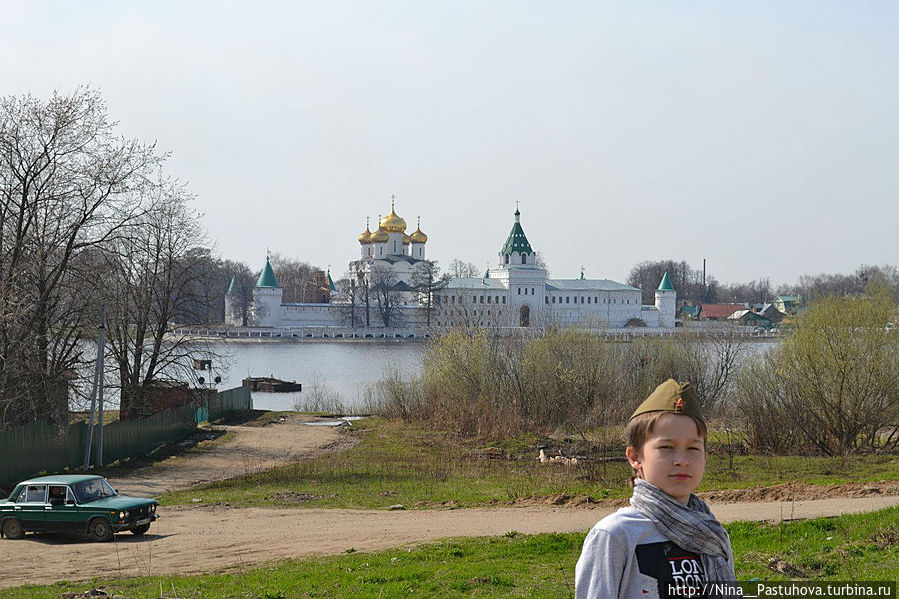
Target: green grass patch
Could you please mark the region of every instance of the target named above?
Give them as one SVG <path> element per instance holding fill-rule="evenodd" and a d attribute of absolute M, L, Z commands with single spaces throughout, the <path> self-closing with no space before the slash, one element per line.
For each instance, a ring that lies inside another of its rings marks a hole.
<path fill-rule="evenodd" d="M 895 507 L 872 513 L 773 524 L 738 522 L 727 526 L 734 550 L 736 570 L 741 581 L 754 577 L 764 580 L 899 580 L 899 508 Z"/>
<path fill-rule="evenodd" d="M 42 586 L 26 586 L 0 591 L 0 599 L 28 598 L 47 599 L 100 586 L 113 593 L 132 598 L 296 598 L 459 597 L 520 597 L 553 598 L 573 596 L 574 567 L 584 538 L 584 533 L 523 535 L 511 531 L 502 537 L 455 539 L 409 548 L 287 561 L 199 576 L 153 576 L 120 580 L 113 577 L 81 583 L 64 582 Z M 764 580 L 899 580 L 899 507 L 873 513 L 777 524 L 735 523 L 727 526 L 732 538 L 738 578 L 745 581 L 755 577 Z"/>
<path fill-rule="evenodd" d="M 566 494 L 572 496 L 582 495 L 598 499 L 629 497 L 630 467 L 624 462 L 585 462 L 572 468 L 554 464 L 539 464 L 537 447 L 548 440 L 527 434 L 487 446 L 456 435 L 432 431 L 412 425 L 375 418 L 355 422 L 353 427 L 361 440 L 355 447 L 264 472 L 233 478 L 163 495 L 160 502 L 167 505 L 192 503 L 195 497 L 207 503 L 228 503 L 237 505 L 360 508 L 383 508 L 399 503 L 408 508 L 427 508 L 445 504 L 466 507 L 491 505 L 526 498 Z M 730 456 L 714 453 L 710 456 L 701 490 L 733 489 L 766 486 L 795 481 L 822 484 L 899 479 L 899 455 L 854 456 L 846 459 L 785 456 Z M 484 449 L 488 447 L 503 451 L 499 457 Z M 609 450 L 606 455 L 617 456 L 618 450 Z"/>
<path fill-rule="evenodd" d="M 310 507 L 383 508 L 399 503 L 409 507 L 426 507 L 453 502 L 460 507 L 479 506 L 531 496 L 565 493 L 589 494 L 610 493 L 595 481 L 581 478 L 563 468 L 541 466 L 536 461 L 536 448 L 525 459 L 488 459 L 478 453 L 478 448 L 452 436 L 379 419 L 368 419 L 353 424 L 361 441 L 353 448 L 263 472 L 230 479 L 163 495 L 160 500 L 165 505 L 191 503 L 195 497 L 209 503 L 222 502 L 243 505 L 290 505 Z M 626 469 L 619 463 L 615 468 L 615 477 L 626 482 Z M 623 497 L 628 491 L 623 485 L 620 490 Z"/>

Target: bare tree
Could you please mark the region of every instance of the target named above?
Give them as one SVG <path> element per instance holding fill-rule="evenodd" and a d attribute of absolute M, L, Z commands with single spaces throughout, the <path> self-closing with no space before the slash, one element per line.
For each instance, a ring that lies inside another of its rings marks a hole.
<path fill-rule="evenodd" d="M 657 261 L 644 261 L 634 266 L 631 270 L 626 281 L 628 285 L 642 289 L 643 293 L 642 300 L 644 304 L 651 304 L 655 302 L 654 294 L 666 270 L 678 295 L 679 300 L 691 301 L 696 303 L 716 301 L 718 283 L 713 277 L 707 276 L 703 287 L 701 271 L 694 270 L 683 260 L 666 259 Z"/>
<path fill-rule="evenodd" d="M 894 438 L 899 428 L 899 373 L 895 367 L 899 354 L 899 337 L 890 325 L 895 317 L 897 306 L 890 288 L 882 282 L 870 285 L 865 297 L 830 297 L 817 300 L 799 317 L 795 332 L 769 353 L 764 362 L 758 362 L 741 376 L 738 387 L 738 407 L 745 416 L 750 437 L 761 449 L 782 449 L 783 435 L 774 435 L 770 431 L 789 432 L 789 450 L 815 449 L 825 455 L 846 455 L 853 452 L 895 448 Z"/>
<path fill-rule="evenodd" d="M 369 282 L 370 292 L 375 298 L 378 312 L 384 327 L 398 326 L 402 324 L 399 310 L 400 298 L 400 292 L 395 287 L 399 281 L 397 275 L 389 268 L 379 265 L 374 265 L 369 274 Z"/>
<path fill-rule="evenodd" d="M 286 303 L 296 302 L 301 303 L 327 303 L 329 296 L 329 288 L 325 271 L 306 262 L 290 258 L 277 253 L 272 253 L 269 260 L 276 272 L 279 284 L 283 289 L 283 296 L 282 301 Z"/>
<path fill-rule="evenodd" d="M 153 148 L 135 141 L 117 138 L 99 93 L 84 87 L 68 95 L 55 93 L 46 101 L 29 96 L 0 99 L 0 314 L 0 427 L 39 418 L 67 424 L 68 391 L 78 385 L 75 375 L 81 356 L 78 334 L 94 307 L 86 296 L 83 276 L 90 278 L 90 252 L 126 234 L 142 208 L 129 201 L 129 191 L 142 185 L 149 168 L 160 161 Z"/>
<path fill-rule="evenodd" d="M 478 277 L 483 274 L 477 265 L 457 258 L 454 258 L 450 263 L 448 271 L 452 276 L 454 278 L 463 278 Z"/>
<path fill-rule="evenodd" d="M 345 323 L 354 328 L 365 325 L 365 311 L 366 288 L 363 274 L 361 269 L 351 267 L 336 284 L 338 288 L 339 293 L 346 301 L 345 307 L 343 311 Z"/>
<path fill-rule="evenodd" d="M 441 277 L 440 273 L 440 269 L 436 261 L 423 261 L 418 263 L 413 267 L 412 276 L 412 285 L 419 295 L 419 303 L 425 307 L 426 313 L 426 326 L 430 327 L 433 308 L 434 292 L 439 290 L 445 287 L 449 281 L 449 277 Z"/>
<path fill-rule="evenodd" d="M 198 296 L 199 282 L 207 276 L 208 261 L 204 252 L 198 251 L 203 241 L 198 215 L 188 207 L 189 197 L 183 186 L 173 181 L 163 180 L 146 190 L 141 199 L 148 207 L 130 236 L 118 238 L 108 251 L 106 276 L 99 280 L 98 292 L 108 307 L 109 319 L 107 336 L 110 352 L 118 371 L 120 386 L 120 406 L 122 417 L 144 415 L 152 410 L 147 404 L 147 389 L 160 382 L 191 377 L 192 358 L 197 349 L 186 337 L 170 334 L 170 324 L 178 314 L 192 318 L 196 311 L 206 312 L 205 296 Z"/>

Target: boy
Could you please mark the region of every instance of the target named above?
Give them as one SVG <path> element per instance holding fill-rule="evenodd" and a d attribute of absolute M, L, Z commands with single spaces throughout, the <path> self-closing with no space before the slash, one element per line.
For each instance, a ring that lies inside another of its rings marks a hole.
<path fill-rule="evenodd" d="M 736 581 L 729 536 L 704 503 L 692 493 L 700 484 L 705 467 L 707 429 L 692 386 L 670 379 L 657 387 L 632 415 L 627 430 L 628 443 L 626 456 L 634 471 L 631 507 L 623 508 L 601 520 L 587 535 L 576 568 L 576 599 L 620 599 L 715 596 L 721 593 L 704 594 L 707 583 Z"/>

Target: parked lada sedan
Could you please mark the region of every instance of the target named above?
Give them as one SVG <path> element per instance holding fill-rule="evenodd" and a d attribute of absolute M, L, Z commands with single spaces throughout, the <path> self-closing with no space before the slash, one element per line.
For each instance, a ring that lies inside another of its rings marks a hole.
<path fill-rule="evenodd" d="M 147 532 L 152 522 L 156 520 L 158 503 L 154 500 L 119 495 L 106 479 L 100 476 L 82 475 L 58 475 L 35 478 L 19 483 L 8 498 L 0 502 L 0 537 L 19 540 L 29 531 L 85 533 L 94 541 L 111 541 L 116 532 L 128 531 L 139 536 Z"/>

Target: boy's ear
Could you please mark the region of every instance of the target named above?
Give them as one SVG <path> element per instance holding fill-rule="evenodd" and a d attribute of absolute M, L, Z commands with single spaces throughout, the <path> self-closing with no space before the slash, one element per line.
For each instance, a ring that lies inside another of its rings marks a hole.
<path fill-rule="evenodd" d="M 642 467 L 642 461 L 638 451 L 635 447 L 629 446 L 626 449 L 626 456 L 630 464 L 633 469 L 638 470 Z"/>

